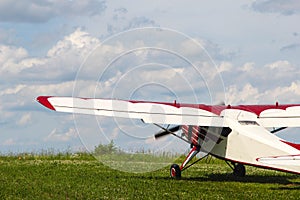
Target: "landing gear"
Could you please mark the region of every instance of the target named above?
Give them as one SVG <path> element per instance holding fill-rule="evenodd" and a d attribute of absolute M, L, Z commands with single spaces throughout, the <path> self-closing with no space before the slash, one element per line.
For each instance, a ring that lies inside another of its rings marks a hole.
<path fill-rule="evenodd" d="M 181 178 L 181 171 L 180 167 L 176 164 L 172 164 L 174 165 L 171 165 L 170 170 L 170 175 L 172 178 L 179 179 Z"/>
<path fill-rule="evenodd" d="M 185 166 L 199 153 L 200 149 L 200 146 L 193 146 L 190 151 L 186 158 L 180 167 L 176 164 L 173 164 L 170 168 L 170 174 L 172 178 L 177 178 L 177 179 L 181 178 L 181 171 L 185 170 L 186 169 L 202 159 L 202 158 L 193 163 L 188 166 Z"/>
<path fill-rule="evenodd" d="M 246 174 L 246 170 L 244 165 L 239 163 L 235 164 L 234 163 L 233 175 L 239 177 L 244 177 Z"/>
<path fill-rule="evenodd" d="M 228 165 L 233 171 L 233 175 L 239 177 L 244 177 L 246 174 L 246 170 L 244 165 L 240 163 L 231 162 L 231 164 L 227 161 L 225 161 Z"/>

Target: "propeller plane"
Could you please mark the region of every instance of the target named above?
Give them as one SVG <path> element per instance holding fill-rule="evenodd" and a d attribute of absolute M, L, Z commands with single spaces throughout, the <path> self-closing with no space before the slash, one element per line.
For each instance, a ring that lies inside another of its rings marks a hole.
<path fill-rule="evenodd" d="M 181 178 L 181 172 L 189 167 L 194 163 L 188 165 L 193 158 L 201 151 L 207 154 L 226 161 L 233 170 L 233 174 L 237 176 L 245 176 L 246 172 L 245 165 L 282 171 L 298 174 L 300 174 L 300 144 L 296 144 L 279 138 L 275 133 L 289 127 L 300 127 L 300 104 L 296 104 L 252 105 L 235 105 L 237 106 L 226 105 L 184 104 L 175 101 L 170 103 L 164 102 L 137 101 L 131 100 L 101 99 L 47 96 L 40 96 L 36 100 L 46 107 L 52 110 L 61 112 L 129 118 L 134 119 L 140 119 L 144 122 L 154 124 L 163 130 L 155 135 L 156 139 L 169 135 L 173 135 L 189 143 L 190 147 L 190 151 L 181 165 L 173 164 L 170 168 L 170 175 L 174 178 Z M 174 126 L 164 128 L 162 124 Z M 181 134 L 177 133 L 181 130 Z"/>

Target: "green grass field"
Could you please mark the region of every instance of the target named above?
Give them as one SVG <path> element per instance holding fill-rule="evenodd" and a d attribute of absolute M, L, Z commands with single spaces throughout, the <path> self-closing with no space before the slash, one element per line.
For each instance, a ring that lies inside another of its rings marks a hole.
<path fill-rule="evenodd" d="M 300 176 L 291 174 L 267 170 L 259 169 L 247 166 L 247 176 L 242 178 L 231 175 L 231 170 L 225 162 L 214 159 L 201 161 L 192 167 L 183 172 L 181 180 L 174 180 L 169 177 L 169 166 L 157 171 L 146 173 L 127 173 L 113 170 L 100 163 L 90 155 L 86 154 L 81 154 L 74 156 L 70 154 L 51 155 L 37 156 L 27 154 L 18 156 L 4 156 L 0 157 L 0 199 L 300 199 Z"/>

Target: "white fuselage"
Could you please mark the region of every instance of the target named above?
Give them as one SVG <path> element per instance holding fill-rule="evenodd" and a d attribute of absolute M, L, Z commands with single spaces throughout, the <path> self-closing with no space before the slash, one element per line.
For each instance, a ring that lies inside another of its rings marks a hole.
<path fill-rule="evenodd" d="M 218 144 L 217 143 L 211 151 L 211 154 L 221 158 L 235 162 L 268 168 L 297 173 L 300 173 L 300 159 L 298 159 L 300 152 L 299 150 L 287 144 L 281 139 L 275 135 L 271 133 L 263 127 L 257 124 L 245 123 L 241 123 L 235 120 L 228 119 L 231 126 L 232 132 Z"/>

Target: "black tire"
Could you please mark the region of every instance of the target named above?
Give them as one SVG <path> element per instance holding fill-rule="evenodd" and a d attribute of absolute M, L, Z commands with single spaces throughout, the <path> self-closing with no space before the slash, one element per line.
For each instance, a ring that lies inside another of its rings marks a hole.
<path fill-rule="evenodd" d="M 172 166 L 171 164 L 170 170 L 170 174 L 171 178 L 180 179 L 181 177 L 181 172 L 180 168 L 177 164 L 173 164 Z"/>
<path fill-rule="evenodd" d="M 239 163 L 235 165 L 234 168 L 233 175 L 240 177 L 244 177 L 246 174 L 246 170 L 244 165 Z"/>

